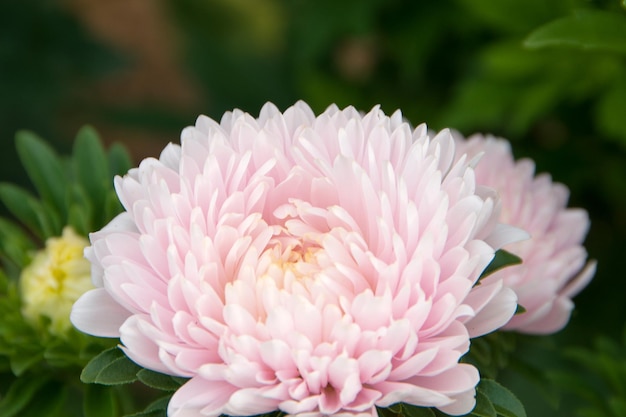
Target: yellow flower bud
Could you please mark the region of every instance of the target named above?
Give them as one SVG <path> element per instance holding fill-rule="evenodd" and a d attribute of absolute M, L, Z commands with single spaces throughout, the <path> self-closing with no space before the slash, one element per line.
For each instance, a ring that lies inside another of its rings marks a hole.
<path fill-rule="evenodd" d="M 69 318 L 72 305 L 81 295 L 93 287 L 90 275 L 90 263 L 83 257 L 83 252 L 89 241 L 85 238 L 76 234 L 69 226 L 64 228 L 62 236 L 50 238 L 46 241 L 45 248 L 39 251 L 28 266 L 23 269 L 20 279 L 21 294 L 23 307 L 23 315 L 29 320 L 36 322 L 42 316 L 49 318 L 51 323 L 49 330 L 51 334 L 62 335 L 71 327 Z"/>

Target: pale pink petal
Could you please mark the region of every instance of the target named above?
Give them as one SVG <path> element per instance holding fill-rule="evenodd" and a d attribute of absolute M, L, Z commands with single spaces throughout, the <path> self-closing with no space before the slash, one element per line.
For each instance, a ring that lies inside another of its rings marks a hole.
<path fill-rule="evenodd" d="M 81 296 L 73 306 L 70 317 L 71 322 L 75 327 L 83 332 L 103 337 L 119 337 L 120 333 L 120 328 L 126 319 L 131 316 L 131 313 L 120 305 L 109 295 L 105 289 L 98 288 L 89 291 Z M 99 306 L 95 310 L 94 306 Z"/>

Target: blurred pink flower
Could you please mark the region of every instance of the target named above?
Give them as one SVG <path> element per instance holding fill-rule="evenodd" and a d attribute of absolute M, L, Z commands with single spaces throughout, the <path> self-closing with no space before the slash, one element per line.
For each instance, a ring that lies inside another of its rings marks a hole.
<path fill-rule="evenodd" d="M 500 195 L 502 207 L 500 221 L 525 230 L 531 235 L 530 239 L 505 245 L 504 249 L 522 258 L 523 264 L 502 269 L 484 280 L 485 283 L 502 280 L 518 294 L 518 303 L 527 311 L 514 316 L 504 328 L 532 334 L 544 334 L 558 331 L 567 324 L 573 307 L 572 297 L 585 287 L 594 275 L 596 266 L 595 260 L 586 264 L 587 253 L 582 244 L 589 227 L 589 220 L 585 210 L 566 208 L 569 192 L 563 184 L 553 183 L 548 174 L 534 175 L 535 167 L 534 162 L 528 159 L 514 160 L 509 142 L 501 139 L 476 135 L 465 140 L 457 136 L 458 154 L 467 153 L 469 159 L 482 155 L 476 167 L 476 182 L 480 185 L 495 188 Z"/>
<path fill-rule="evenodd" d="M 454 142 L 448 130 L 429 138 L 425 124 L 412 130 L 398 111 L 389 117 L 376 107 L 364 116 L 351 107 L 341 110 L 333 105 L 318 117 L 301 101 L 281 114 L 271 103 L 263 107 L 258 120 L 238 110 L 224 114 L 220 124 L 204 116 L 182 133 L 182 145 L 167 145 L 158 160 L 149 158 L 114 183 L 126 211 L 90 238 L 92 246 L 86 250 L 97 289 L 88 292 L 73 306 L 72 321 L 83 332 L 106 337 L 120 337 L 127 356 L 146 368 L 191 379 L 174 394 L 167 411 L 170 417 L 262 414 L 278 409 L 292 415 L 376 415 L 375 406 L 386 407 L 398 402 L 437 408 L 453 414 L 465 414 L 473 408 L 478 371 L 458 359 L 468 350 L 470 336 L 490 332 L 508 321 L 517 307 L 514 293 L 497 281 L 472 288 L 498 247 L 521 237 L 518 229 L 495 224 L 498 214 L 494 193 L 475 189 L 474 172 L 463 159 L 455 163 Z"/>

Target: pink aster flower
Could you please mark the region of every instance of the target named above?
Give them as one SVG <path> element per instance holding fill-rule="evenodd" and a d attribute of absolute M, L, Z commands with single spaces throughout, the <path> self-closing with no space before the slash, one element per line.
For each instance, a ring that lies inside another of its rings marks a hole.
<path fill-rule="evenodd" d="M 468 159 L 481 155 L 476 168 L 476 180 L 478 184 L 494 188 L 500 193 L 502 207 L 500 221 L 527 231 L 532 238 L 506 245 L 504 249 L 522 258 L 523 264 L 502 269 L 484 280 L 485 283 L 502 280 L 518 294 L 518 302 L 527 311 L 513 317 L 504 328 L 527 333 L 542 334 L 555 332 L 567 325 L 573 306 L 572 297 L 585 287 L 594 275 L 596 264 L 594 260 L 586 264 L 587 253 L 582 244 L 589 227 L 589 220 L 585 210 L 566 208 L 569 192 L 563 184 L 553 183 L 548 174 L 534 175 L 535 166 L 532 160 L 526 159 L 515 161 L 509 144 L 506 140 L 476 135 L 465 140 L 457 136 L 458 153 L 467 153 Z"/>
<path fill-rule="evenodd" d="M 376 415 L 376 406 L 385 407 L 400 401 L 462 415 L 472 410 L 479 374 L 473 366 L 458 361 L 469 348 L 470 336 L 489 332 L 506 323 L 516 309 L 516 295 L 499 281 L 474 287 L 478 278 L 498 247 L 520 237 L 517 229 L 495 224 L 498 214 L 494 193 L 475 188 L 474 171 L 463 158 L 455 163 L 454 141 L 447 130 L 430 138 L 424 124 L 412 130 L 397 111 L 390 118 L 377 108 L 364 115 L 351 108 L 330 107 L 318 117 L 301 101 L 281 114 L 271 103 L 263 107 L 258 119 L 238 110 L 224 114 L 220 124 L 204 115 L 182 133 L 181 146 L 169 144 L 158 159 L 149 158 L 114 183 L 125 211 L 102 230 L 91 235 L 91 246 L 86 250 L 96 287 L 75 303 L 71 318 L 76 327 L 90 334 L 120 338 L 125 352 L 135 362 L 154 371 L 190 378 L 173 396 L 168 407 L 169 417 L 261 414 L 279 409 L 291 415 Z"/>

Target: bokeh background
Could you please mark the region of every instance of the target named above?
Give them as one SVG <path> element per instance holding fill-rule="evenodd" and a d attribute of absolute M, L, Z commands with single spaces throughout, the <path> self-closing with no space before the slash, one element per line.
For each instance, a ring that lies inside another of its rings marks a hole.
<path fill-rule="evenodd" d="M 577 306 L 569 326 L 556 336 L 519 338 L 502 380 L 523 400 L 530 416 L 626 416 L 626 375 L 626 277 L 624 263 L 626 252 L 626 8 L 620 1 L 552 0 L 445 0 L 428 2 L 392 0 L 3 0 L 0 9 L 0 180 L 27 185 L 13 145 L 16 130 L 31 129 L 49 141 L 60 153 L 70 150 L 74 135 L 83 124 L 93 124 L 106 143 L 123 142 L 137 162 L 145 156 L 157 156 L 165 143 L 178 141 L 181 128 L 193 124 L 198 113 L 219 118 L 224 111 L 237 107 L 255 114 L 269 100 L 283 110 L 300 98 L 308 102 L 317 113 L 332 103 L 367 110 L 379 103 L 387 114 L 399 108 L 414 125 L 425 121 L 432 128 L 454 127 L 464 134 L 487 131 L 511 140 L 517 157 L 533 157 L 540 172 L 547 172 L 571 189 L 571 205 L 587 208 L 593 223 L 585 246 L 600 265 L 594 281 L 575 299 Z M 555 36 L 545 25 L 561 21 Z"/>

